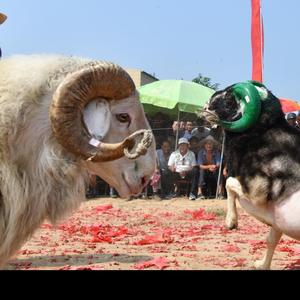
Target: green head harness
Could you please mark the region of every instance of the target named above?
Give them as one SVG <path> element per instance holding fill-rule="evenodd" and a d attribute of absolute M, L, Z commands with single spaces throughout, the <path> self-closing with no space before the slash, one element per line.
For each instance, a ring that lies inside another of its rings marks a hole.
<path fill-rule="evenodd" d="M 221 121 L 221 126 L 225 129 L 229 131 L 236 132 L 242 132 L 252 127 L 257 121 L 260 115 L 261 109 L 261 101 L 267 97 L 266 87 L 262 83 L 254 81 L 246 81 L 248 82 L 237 83 L 232 87 L 234 95 L 237 101 L 241 102 L 244 107 L 244 112 L 242 117 L 238 120 L 232 122 L 226 121 Z"/>

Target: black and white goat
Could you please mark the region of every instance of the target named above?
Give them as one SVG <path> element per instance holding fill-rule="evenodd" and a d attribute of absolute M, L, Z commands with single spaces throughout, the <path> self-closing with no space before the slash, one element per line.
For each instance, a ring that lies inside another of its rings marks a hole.
<path fill-rule="evenodd" d="M 235 84 L 215 93 L 211 98 L 204 111 L 203 115 L 211 124 L 218 124 L 224 128 L 226 141 L 225 149 L 228 165 L 229 177 L 226 183 L 226 187 L 228 194 L 228 208 L 226 220 L 226 225 L 231 229 L 237 227 L 238 219 L 235 200 L 238 199 L 243 208 L 257 219 L 270 226 L 270 230 L 267 240 L 267 251 L 263 259 L 254 263 L 257 269 L 269 269 L 275 249 L 283 233 L 293 238 L 300 240 L 300 131 L 290 126 L 287 122 L 281 108 L 280 102 L 264 85 L 250 80 L 249 82 Z"/>

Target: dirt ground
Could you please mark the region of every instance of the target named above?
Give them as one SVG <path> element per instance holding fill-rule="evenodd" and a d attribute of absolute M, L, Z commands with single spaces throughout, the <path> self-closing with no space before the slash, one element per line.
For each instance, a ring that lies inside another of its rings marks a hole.
<path fill-rule="evenodd" d="M 99 198 L 94 200 L 90 200 L 82 204 L 79 210 L 64 222 L 55 227 L 45 222 L 29 241 L 25 244 L 16 257 L 9 261 L 5 268 L 9 270 L 47 270 L 51 269 L 58 270 L 207 270 L 244 270 L 253 269 L 253 261 L 262 258 L 265 248 L 265 238 L 268 228 L 247 214 L 240 208 L 239 229 L 231 231 L 227 230 L 224 225 L 226 206 L 226 200 L 204 200 L 190 201 L 185 198 L 161 201 L 140 199 L 129 201 L 107 198 Z M 300 242 L 291 239 L 284 236 L 277 248 L 273 259 L 272 268 L 281 270 L 300 269 Z"/>

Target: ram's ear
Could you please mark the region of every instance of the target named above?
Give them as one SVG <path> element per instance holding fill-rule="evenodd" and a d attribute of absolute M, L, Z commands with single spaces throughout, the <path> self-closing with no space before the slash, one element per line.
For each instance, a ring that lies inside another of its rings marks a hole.
<path fill-rule="evenodd" d="M 250 128 L 255 124 L 258 119 L 260 115 L 261 109 L 261 98 L 259 93 L 256 87 L 256 82 L 245 82 L 243 83 L 238 83 L 232 86 L 232 91 L 237 101 L 241 102 L 244 107 L 244 112 L 242 116 L 239 120 L 231 122 L 225 121 L 221 121 L 221 126 L 225 128 L 226 130 L 234 132 L 242 132 Z"/>

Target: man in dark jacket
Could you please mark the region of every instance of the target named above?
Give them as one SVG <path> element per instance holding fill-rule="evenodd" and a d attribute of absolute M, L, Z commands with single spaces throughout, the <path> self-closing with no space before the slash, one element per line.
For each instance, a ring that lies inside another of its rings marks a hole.
<path fill-rule="evenodd" d="M 287 121 L 289 124 L 289 125 L 298 129 L 299 129 L 299 127 L 297 123 L 297 115 L 294 113 L 288 113 L 286 117 Z"/>

